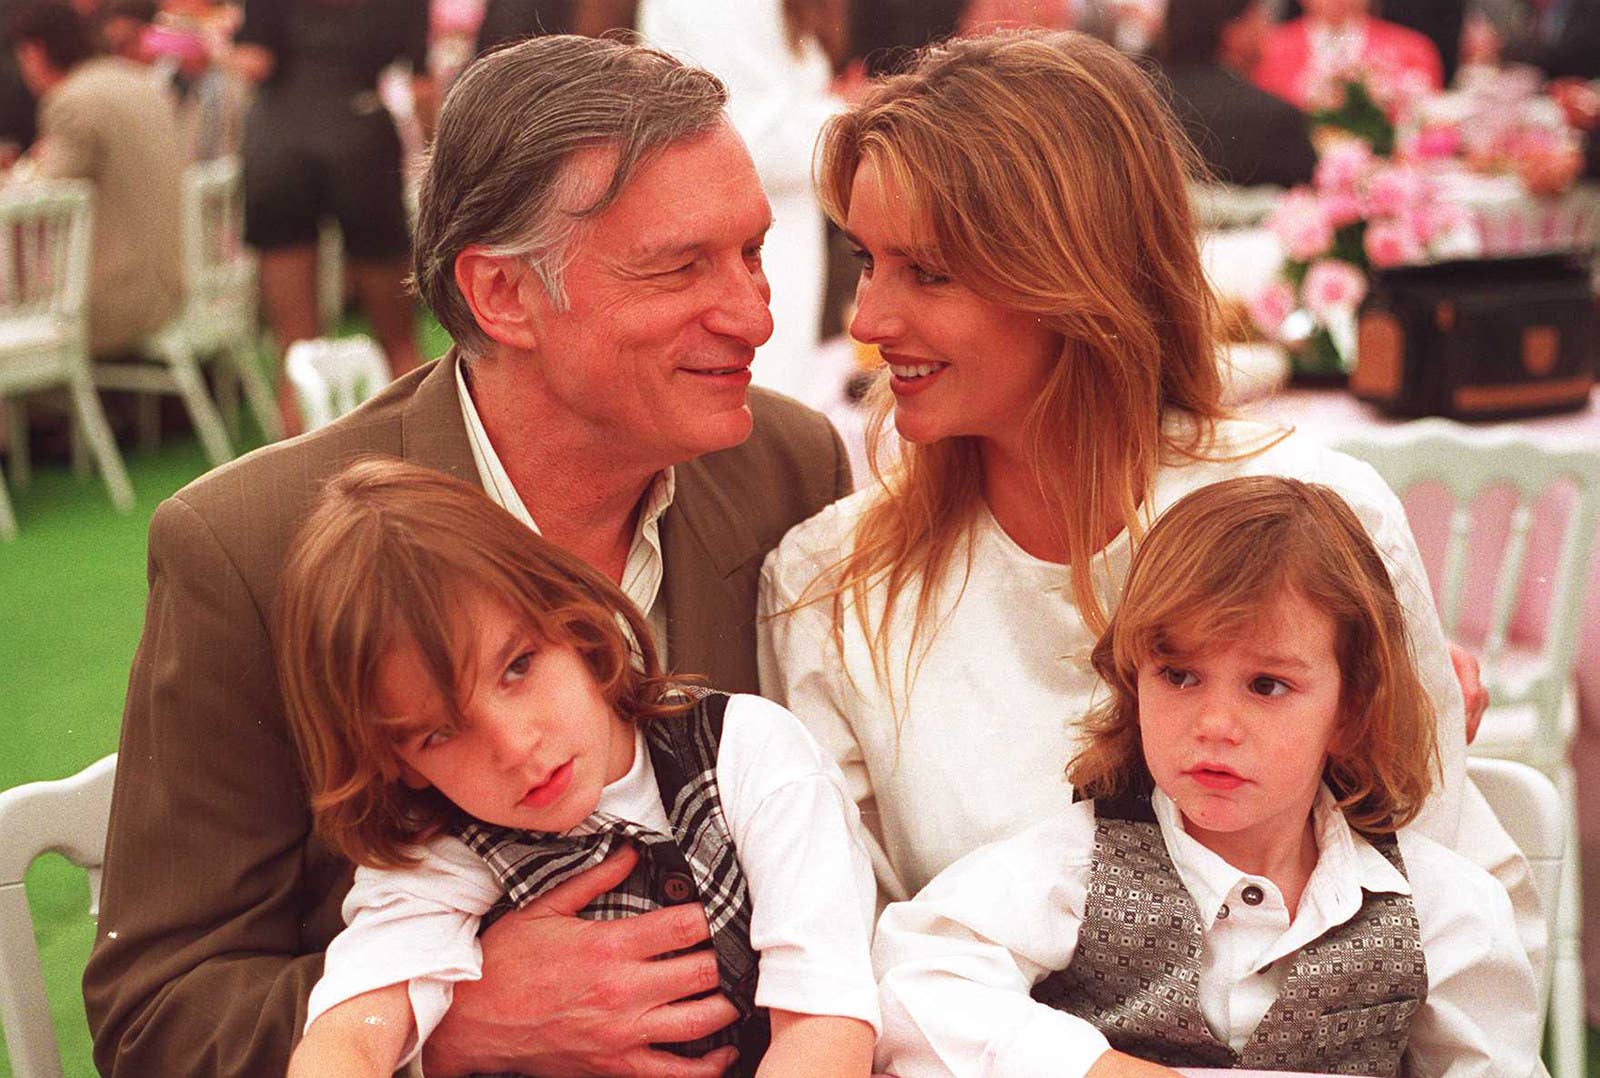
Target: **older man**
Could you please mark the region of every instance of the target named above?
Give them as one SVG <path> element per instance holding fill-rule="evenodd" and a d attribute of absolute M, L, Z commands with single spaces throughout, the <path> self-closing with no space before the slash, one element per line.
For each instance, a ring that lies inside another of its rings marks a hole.
<path fill-rule="evenodd" d="M 754 597 L 761 558 L 785 531 L 849 487 L 844 452 L 825 420 L 784 399 L 747 390 L 750 360 L 772 329 L 759 251 L 771 215 L 745 148 L 723 117 L 724 91 L 712 76 L 640 47 L 573 37 L 542 37 L 490 55 L 465 73 L 446 103 L 422 196 L 414 266 L 421 291 L 457 344 L 447 357 L 406 377 L 363 409 L 316 434 L 258 452 L 195 482 L 158 508 L 151 527 L 148 619 L 130 680 L 98 938 L 84 982 L 100 1068 L 111 1075 L 281 1074 L 349 883 L 350 868 L 309 834 L 310 812 L 274 682 L 272 614 L 277 576 L 293 527 L 322 478 L 356 454 L 382 451 L 472 479 L 520 518 L 616 579 L 659 629 L 671 664 L 733 691 L 755 689 Z M 700 911 L 683 906 L 609 924 L 578 921 L 570 913 L 626 875 L 628 858 L 608 862 L 537 910 L 508 915 L 484 936 L 485 980 L 459 987 L 452 1012 L 429 1043 L 429 1075 L 510 1070 L 537 1073 L 721 1074 L 727 1058 L 680 1059 L 648 1047 L 710 1033 L 735 1015 L 723 998 L 685 999 L 716 986 L 715 961 L 705 954 L 653 961 L 707 937 Z"/>

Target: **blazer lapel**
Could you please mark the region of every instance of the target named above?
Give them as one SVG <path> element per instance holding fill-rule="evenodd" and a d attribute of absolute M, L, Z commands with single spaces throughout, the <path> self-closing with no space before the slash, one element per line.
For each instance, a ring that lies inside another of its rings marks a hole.
<path fill-rule="evenodd" d="M 661 521 L 668 660 L 674 670 L 705 675 L 712 687 L 728 692 L 757 692 L 754 622 L 758 577 L 763 551 L 743 512 L 727 498 L 704 463 L 696 459 L 676 467 L 677 497 Z"/>
<path fill-rule="evenodd" d="M 402 418 L 401 454 L 405 460 L 448 473 L 479 487 L 481 481 L 473 456 L 457 392 L 456 371 L 461 356 L 453 346 L 423 379 L 405 408 Z"/>

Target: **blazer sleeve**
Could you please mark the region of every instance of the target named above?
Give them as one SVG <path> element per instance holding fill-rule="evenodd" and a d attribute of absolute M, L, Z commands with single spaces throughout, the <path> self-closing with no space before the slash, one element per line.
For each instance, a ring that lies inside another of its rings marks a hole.
<path fill-rule="evenodd" d="M 175 497 L 158 508 L 151 525 L 147 617 L 133 666 L 125 711 L 106 858 L 99 932 L 83 983 L 99 1071 L 108 1076 L 281 1074 L 303 1020 L 307 995 L 321 971 L 323 943 L 333 929 L 315 897 L 343 893 L 349 870 L 332 856 L 311 853 L 306 795 L 280 707 L 265 619 L 236 566 L 207 523 L 191 506 Z"/>

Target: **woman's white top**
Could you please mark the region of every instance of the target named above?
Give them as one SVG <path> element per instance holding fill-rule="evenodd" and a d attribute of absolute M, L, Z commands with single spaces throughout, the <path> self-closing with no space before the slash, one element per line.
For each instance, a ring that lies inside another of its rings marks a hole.
<path fill-rule="evenodd" d="M 759 953 L 756 1005 L 808 1014 L 847 1016 L 881 1026 L 868 950 L 874 912 L 872 876 L 855 808 L 844 792 L 838 770 L 791 714 L 761 697 L 740 694 L 728 699 L 716 768 L 718 793 L 752 901 L 751 944 Z M 309 996 L 307 1026 L 328 1008 L 368 991 L 407 981 L 417 1032 L 399 1065 L 413 1058 L 449 1008 L 455 982 L 480 979 L 483 967 L 477 933 L 481 918 L 505 893 L 488 864 L 458 839 L 443 835 L 426 844 L 416 865 L 395 869 L 358 868 L 342 909 L 348 926 L 328 945 L 323 975 Z M 670 835 L 671 830 L 642 733 L 636 733 L 633 765 L 626 775 L 604 787 L 596 809 Z"/>
<path fill-rule="evenodd" d="M 1537 990 L 1504 889 L 1481 869 L 1417 832 L 1398 836 L 1405 876 L 1348 824 L 1325 788 L 1312 814 L 1320 855 L 1293 919 L 1272 880 L 1241 872 L 1185 833 L 1177 807 L 1158 790 L 1152 803 L 1178 877 L 1194 901 L 1203 935 L 1198 995 L 1203 1016 L 1212 1034 L 1239 1052 L 1277 997 L 1292 963 L 1283 960 L 1356 914 L 1363 901 L 1362 888 L 1410 894 L 1418 916 L 1428 977 L 1428 997 L 1412 1018 L 1404 1072 L 1417 1078 L 1523 1078 L 1535 1071 L 1540 1041 Z M 1093 802 L 1081 802 L 1012 838 L 976 851 L 941 873 L 914 901 L 888 906 L 880 921 L 872 955 L 880 983 L 884 1028 L 876 1066 L 904 1078 L 932 1075 L 1079 1078 L 1110 1045 L 1091 1023 L 1030 999 L 1032 985 L 1072 963 L 1092 873 L 1095 827 Z M 1240 897 L 1247 885 L 1266 895 L 1254 906 Z"/>
<path fill-rule="evenodd" d="M 909 589 L 896 606 L 888 671 L 895 699 L 873 673 L 868 639 L 847 605 L 841 655 L 832 642 L 829 603 L 793 608 L 815 578 L 848 550 L 861 512 L 880 492 L 869 487 L 792 529 L 763 565 L 758 626 L 761 690 L 799 716 L 838 763 L 870 833 L 881 901 L 905 900 L 962 855 L 1066 811 L 1073 791 L 1062 773 L 1074 750 L 1075 725 L 1099 697 L 1100 683 L 1088 660 L 1096 638 L 1079 619 L 1067 567 L 1033 557 L 1019 548 L 984 510 L 971 536 L 970 574 L 961 588 L 966 561 L 958 555 L 947 581 L 940 619 L 907 694 L 903 681 L 916 594 Z M 1436 709 L 1444 778 L 1415 827 L 1495 873 L 1516 876 L 1516 851 L 1474 789 L 1472 825 L 1461 829 L 1465 756 L 1463 703 L 1419 556 L 1400 503 L 1370 466 L 1292 433 L 1268 451 L 1242 459 L 1198 462 L 1181 459 L 1161 468 L 1141 510 L 1151 520 L 1185 494 L 1237 475 L 1280 475 L 1331 486 L 1349 503 L 1385 560 L 1406 613 L 1420 677 Z M 1131 557 L 1127 532 L 1108 543 L 1099 573 L 1101 591 L 1114 609 Z M 1242 420 L 1220 424 L 1214 456 L 1233 456 L 1261 443 L 1272 429 Z M 874 624 L 884 608 L 881 587 L 868 596 Z"/>

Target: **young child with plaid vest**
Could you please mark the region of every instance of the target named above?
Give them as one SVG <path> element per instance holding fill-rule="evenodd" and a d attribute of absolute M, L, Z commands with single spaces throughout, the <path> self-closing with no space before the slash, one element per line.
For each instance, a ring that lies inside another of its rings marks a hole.
<path fill-rule="evenodd" d="M 717 1035 L 658 1048 L 715 1062 L 740 1075 L 867 1075 L 879 1018 L 868 950 L 875 895 L 856 810 L 834 765 L 789 712 L 758 697 L 697 690 L 664 674 L 645 619 L 607 578 L 531 532 L 474 488 L 443 474 L 391 460 L 367 459 L 333 478 L 304 522 L 286 569 L 277 610 L 280 676 L 319 834 L 358 866 L 344 909 L 347 927 L 328 947 L 323 975 L 310 996 L 305 1034 L 290 1063 L 291 1076 L 389 1074 L 414 1058 L 449 1006 L 454 984 L 482 975 L 478 932 L 508 910 L 537 904 L 608 920 L 693 901 L 705 909 L 711 946 L 662 961 L 715 963 L 717 982 L 739 1017 Z M 636 857 L 624 882 L 591 902 L 574 901 L 575 877 L 604 861 Z"/>
<path fill-rule="evenodd" d="M 1171 1066 L 1378 1075 L 1520 1078 L 1538 1072 L 1538 995 L 1504 889 L 1478 866 L 1405 826 L 1419 812 L 1437 771 L 1433 720 L 1412 662 L 1402 609 L 1381 558 L 1353 511 L 1330 488 L 1263 475 L 1214 483 L 1178 501 L 1152 526 L 1135 555 L 1120 604 L 1091 656 L 1109 697 L 1084 720 L 1081 747 L 1066 773 L 1081 797 L 1068 812 L 953 863 L 911 901 L 887 907 L 874 946 L 884 1024 L 878 1063 L 903 1078 L 933 1075 L 1172 1076 Z"/>

